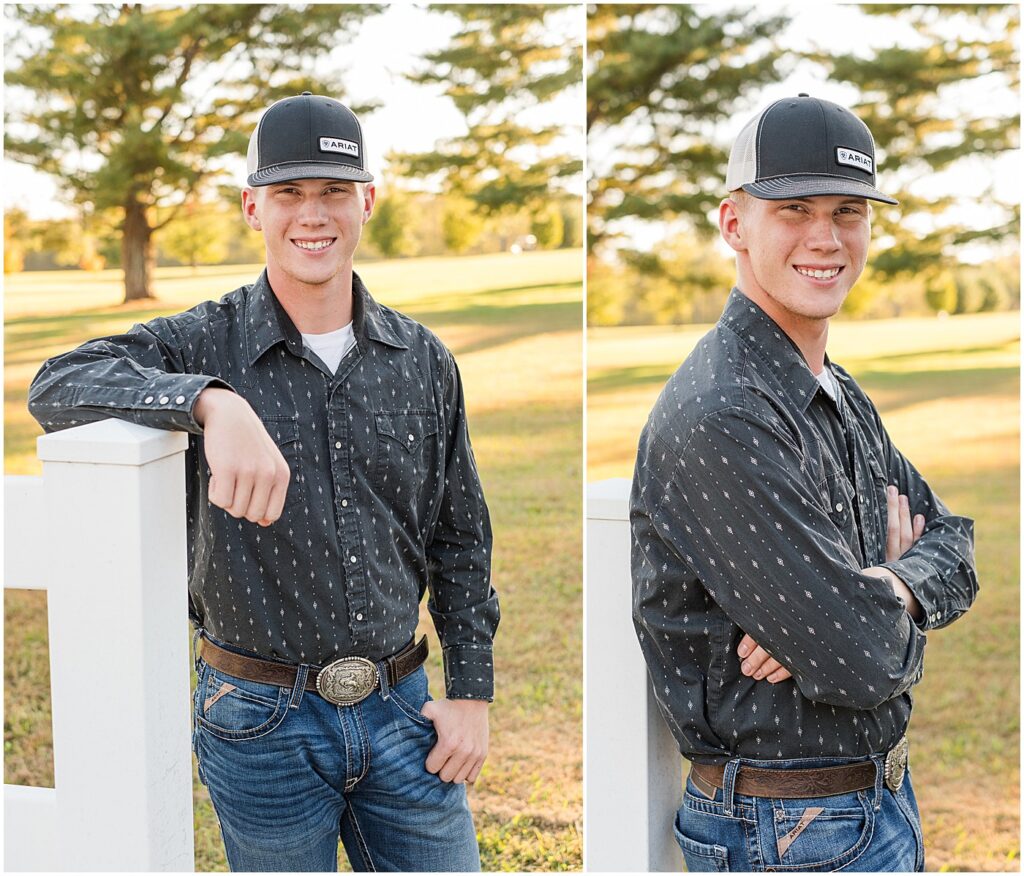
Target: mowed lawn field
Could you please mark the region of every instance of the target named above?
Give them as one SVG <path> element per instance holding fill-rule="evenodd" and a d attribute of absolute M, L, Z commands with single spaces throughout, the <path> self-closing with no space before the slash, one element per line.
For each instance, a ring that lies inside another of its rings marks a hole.
<path fill-rule="evenodd" d="M 937 871 L 1019 871 L 1019 313 L 921 319 L 832 323 L 829 356 L 851 372 L 877 405 L 897 446 L 911 459 L 953 511 L 974 518 L 980 591 L 972 611 L 952 626 L 929 634 L 924 678 L 916 690 L 910 734 L 914 784 L 923 819 L 927 869 Z M 710 326 L 595 329 L 588 332 L 588 482 L 613 477 L 631 477 L 638 436 L 661 387 Z"/>
<path fill-rule="evenodd" d="M 472 440 L 490 508 L 494 533 L 493 582 L 501 598 L 502 618 L 495 644 L 497 700 L 491 710 L 490 758 L 470 794 L 485 870 L 580 870 L 582 863 L 581 497 L 582 491 L 582 253 L 578 250 L 509 255 L 399 260 L 357 266 L 373 297 L 426 323 L 455 352 L 463 378 Z M 25 410 L 27 387 L 43 359 L 92 337 L 122 331 L 133 323 L 182 310 L 256 279 L 260 266 L 159 270 L 155 273 L 157 301 L 120 307 L 120 273 L 32 273 L 5 277 L 5 457 L 7 474 L 38 474 L 34 443 L 41 431 Z M 5 782 L 53 786 L 44 593 L 5 590 Z M 206 790 L 196 782 L 196 870 L 226 870 L 219 834 Z M 430 687 L 436 697 L 444 694 L 439 647 L 424 606 L 420 627 L 431 636 Z M 188 693 L 182 690 L 182 709 L 189 707 Z"/>

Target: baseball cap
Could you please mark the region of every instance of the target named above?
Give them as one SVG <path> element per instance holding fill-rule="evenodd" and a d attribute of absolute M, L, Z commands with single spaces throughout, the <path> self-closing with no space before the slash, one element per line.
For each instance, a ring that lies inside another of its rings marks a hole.
<path fill-rule="evenodd" d="M 828 195 L 849 195 L 894 204 L 899 202 L 875 188 L 875 144 L 869 129 L 853 112 L 836 104 L 801 93 L 797 96 L 776 101 L 748 122 L 740 132 L 730 153 L 726 182 L 728 191 L 742 189 L 756 198 L 771 200 Z"/>
<path fill-rule="evenodd" d="M 300 179 L 318 178 L 370 182 L 374 178 L 365 168 L 365 155 L 362 131 L 358 118 L 350 109 L 332 98 L 306 93 L 276 101 L 263 113 L 250 139 L 247 154 L 247 185 L 256 187 Z"/>

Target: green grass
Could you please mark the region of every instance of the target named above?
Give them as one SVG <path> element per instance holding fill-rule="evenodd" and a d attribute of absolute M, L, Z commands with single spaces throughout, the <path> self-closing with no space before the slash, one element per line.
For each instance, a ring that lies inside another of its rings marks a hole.
<path fill-rule="evenodd" d="M 491 710 L 491 751 L 471 796 L 485 870 L 571 870 L 582 868 L 581 662 L 581 542 L 582 256 L 579 250 L 521 255 L 371 262 L 358 268 L 374 297 L 426 323 L 454 350 L 463 377 L 474 449 L 489 503 L 494 531 L 493 583 L 501 598 L 502 621 L 495 643 L 497 700 Z M 187 269 L 161 269 L 156 276 L 159 301 L 120 306 L 116 272 L 88 276 L 75 271 L 6 277 L 5 461 L 7 474 L 38 474 L 33 444 L 40 430 L 24 409 L 28 384 L 43 359 L 87 339 L 218 296 L 256 278 L 258 266 L 204 269 L 194 275 Z M 5 592 L 5 782 L 21 784 L 53 785 L 44 594 L 28 591 Z M 205 788 L 195 784 L 196 870 L 226 870 L 220 837 Z M 424 608 L 420 624 L 435 642 L 428 667 L 435 696 L 443 687 L 438 646 Z"/>
<path fill-rule="evenodd" d="M 834 323 L 830 333 L 829 355 L 851 372 L 877 404 L 892 438 L 954 511 L 974 518 L 980 594 L 972 610 L 952 627 L 929 634 L 925 676 L 916 690 L 910 736 L 915 788 L 922 814 L 928 870 L 1019 871 L 1019 313 L 960 316 L 947 319 L 912 319 Z M 674 328 L 613 328 L 588 331 L 588 481 L 631 476 L 638 436 L 662 385 L 710 326 Z"/>

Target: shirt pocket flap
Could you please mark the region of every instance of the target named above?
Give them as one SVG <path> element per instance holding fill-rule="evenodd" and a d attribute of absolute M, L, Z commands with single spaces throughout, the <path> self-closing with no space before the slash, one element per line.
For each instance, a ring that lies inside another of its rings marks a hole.
<path fill-rule="evenodd" d="M 404 412 L 400 413 L 380 412 L 375 414 L 377 432 L 379 436 L 395 443 L 411 454 L 419 449 L 426 439 L 437 434 L 437 425 L 436 416 L 431 412 Z"/>
<path fill-rule="evenodd" d="M 277 417 L 261 417 L 263 424 L 271 438 L 281 447 L 297 442 L 299 438 L 299 430 L 297 418 L 285 416 Z"/>

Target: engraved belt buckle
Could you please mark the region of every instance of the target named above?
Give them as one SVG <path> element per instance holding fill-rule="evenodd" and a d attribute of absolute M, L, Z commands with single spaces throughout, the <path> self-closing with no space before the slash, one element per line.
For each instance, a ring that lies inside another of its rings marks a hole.
<path fill-rule="evenodd" d="M 361 657 L 347 657 L 335 661 L 321 669 L 316 678 L 316 689 L 323 698 L 336 705 L 352 705 L 365 699 L 377 686 L 378 678 L 376 666 L 370 661 Z"/>
<path fill-rule="evenodd" d="M 903 782 L 908 761 L 908 754 L 909 744 L 905 735 L 887 754 L 884 765 L 884 780 L 887 787 L 894 792 L 899 790 Z"/>

